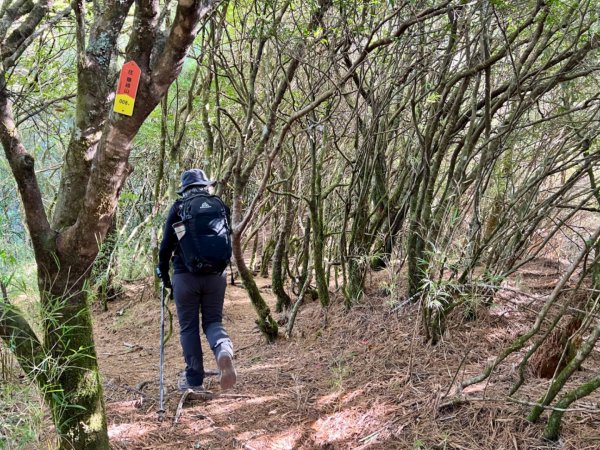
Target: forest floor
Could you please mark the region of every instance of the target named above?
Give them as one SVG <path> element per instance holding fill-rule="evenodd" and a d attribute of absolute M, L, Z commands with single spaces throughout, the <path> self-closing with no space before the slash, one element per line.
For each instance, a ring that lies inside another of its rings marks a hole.
<path fill-rule="evenodd" d="M 462 394 L 470 400 L 451 405 L 455 383 L 478 373 L 496 354 L 529 327 L 541 301 L 557 281 L 558 270 L 541 265 L 524 268 L 510 286 L 526 295 L 503 290 L 490 309 L 480 308 L 478 320 L 469 322 L 455 315 L 441 343 L 434 347 L 422 343 L 417 326 L 419 313 L 417 306 L 381 296 L 386 274 L 373 275 L 365 300 L 347 313 L 335 296 L 326 323 L 319 302 L 306 303 L 299 312 L 292 338 L 266 344 L 254 324 L 255 314 L 244 289 L 240 285 L 227 288 L 224 322 L 236 346 L 237 386 L 221 395 L 216 377 L 207 377 L 206 388 L 215 394 L 214 399 L 186 402 L 176 418 L 180 395 L 176 389 L 176 374 L 184 368 L 176 329 L 166 348 L 165 375 L 167 392 L 165 421 L 158 422 L 159 302 L 148 283 L 129 284 L 124 294 L 111 304 L 108 312 L 96 311 L 96 341 L 105 388 L 111 446 L 116 449 L 379 449 L 600 449 L 600 392 L 573 405 L 578 410 L 565 416 L 561 441 L 552 444 L 541 439 L 546 416 L 536 425 L 524 420 L 530 408 L 524 403 L 536 401 L 548 386 L 548 380 L 531 378 L 515 397 L 522 403 L 507 402 L 507 392 L 516 378 L 515 367 L 523 353 L 512 356 L 495 371 L 489 382 L 471 386 Z M 600 349 L 596 349 L 572 382 L 584 380 L 600 370 Z M 266 279 L 256 280 L 271 306 L 274 302 Z M 212 354 L 205 351 L 205 368 L 216 369 Z"/>

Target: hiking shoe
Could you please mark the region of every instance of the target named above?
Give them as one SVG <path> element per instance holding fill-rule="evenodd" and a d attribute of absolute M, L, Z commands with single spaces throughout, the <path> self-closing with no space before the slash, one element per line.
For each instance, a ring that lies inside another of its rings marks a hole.
<path fill-rule="evenodd" d="M 227 351 L 222 351 L 219 355 L 217 359 L 217 364 L 220 371 L 220 385 L 222 390 L 230 389 L 235 385 L 237 376 L 233 364 L 232 357 Z"/>
<path fill-rule="evenodd" d="M 198 385 L 190 385 L 185 374 L 185 372 L 181 372 L 183 373 L 180 373 L 178 378 L 177 385 L 178 391 L 182 392 L 186 392 L 188 390 L 192 390 L 196 392 L 204 392 L 205 390 L 202 384 Z"/>

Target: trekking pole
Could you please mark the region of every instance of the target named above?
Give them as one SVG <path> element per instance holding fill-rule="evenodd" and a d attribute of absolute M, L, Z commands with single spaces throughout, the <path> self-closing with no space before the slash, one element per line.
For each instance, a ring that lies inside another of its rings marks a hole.
<path fill-rule="evenodd" d="M 165 297 L 165 288 L 164 283 L 165 282 L 161 281 L 161 307 L 160 330 L 160 352 L 159 375 L 159 402 L 158 419 L 161 423 L 163 421 L 165 412 L 164 407 L 164 379 L 163 375 L 164 357 L 164 319 Z"/>
<path fill-rule="evenodd" d="M 230 273 L 231 281 L 231 285 L 234 286 L 235 284 L 233 272 L 231 260 L 230 258 L 229 263 Z"/>

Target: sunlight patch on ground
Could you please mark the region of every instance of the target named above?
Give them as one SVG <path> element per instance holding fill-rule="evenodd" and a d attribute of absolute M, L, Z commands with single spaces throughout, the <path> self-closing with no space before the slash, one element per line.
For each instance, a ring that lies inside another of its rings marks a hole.
<path fill-rule="evenodd" d="M 314 423 L 312 427 L 315 433 L 314 436 L 315 443 L 319 445 L 323 445 L 346 440 L 357 437 L 366 435 L 382 427 L 391 408 L 384 404 L 376 404 L 371 408 L 365 412 L 357 408 L 353 408 L 335 413 L 321 418 Z"/>
<path fill-rule="evenodd" d="M 328 405 L 333 404 L 338 398 L 340 394 L 340 392 L 334 392 L 329 394 L 328 394 L 319 398 L 316 403 L 317 407 L 321 408 Z"/>
<path fill-rule="evenodd" d="M 237 369 L 237 372 L 241 374 L 247 374 L 255 372 L 262 372 L 271 370 L 275 369 L 279 369 L 285 366 L 287 364 L 256 364 L 251 366 Z"/>
<path fill-rule="evenodd" d="M 141 405 L 139 400 L 128 400 L 130 401 L 112 402 L 106 406 L 113 411 L 122 414 L 136 412 L 138 411 L 137 406 Z"/>
<path fill-rule="evenodd" d="M 226 415 L 231 413 L 241 408 L 248 407 L 254 405 L 259 405 L 264 403 L 271 402 L 278 400 L 280 397 L 278 394 L 273 396 L 267 396 L 241 400 L 242 401 L 232 402 L 228 399 L 224 399 L 223 402 L 215 402 L 211 403 L 216 407 L 217 412 L 222 415 Z"/>
<path fill-rule="evenodd" d="M 280 432 L 269 435 L 263 430 L 258 433 L 254 432 L 246 432 L 242 433 L 236 437 L 236 441 L 244 448 L 279 450 L 290 450 L 295 449 L 299 445 L 304 434 L 303 428 L 300 426 L 296 426 Z"/>
<path fill-rule="evenodd" d="M 487 381 L 479 383 L 468 386 L 462 390 L 463 395 L 464 394 L 468 394 L 479 393 L 485 391 L 489 384 Z"/>
<path fill-rule="evenodd" d="M 316 403 L 317 407 L 322 408 L 329 405 L 339 402 L 343 404 L 347 404 L 365 392 L 363 389 L 358 389 L 353 391 L 349 392 L 344 395 L 344 391 L 338 391 L 322 396 L 318 399 Z"/>
<path fill-rule="evenodd" d="M 142 437 L 146 434 L 156 429 L 155 425 L 146 424 L 138 422 L 132 423 L 124 423 L 116 425 L 110 425 L 108 431 L 109 439 L 115 439 L 123 441 L 134 439 Z"/>

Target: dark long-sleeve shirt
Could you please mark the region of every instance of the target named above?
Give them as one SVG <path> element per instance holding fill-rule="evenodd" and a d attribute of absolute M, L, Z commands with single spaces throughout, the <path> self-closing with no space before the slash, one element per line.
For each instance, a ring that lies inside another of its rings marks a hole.
<path fill-rule="evenodd" d="M 169 273 L 169 265 L 172 256 L 173 258 L 174 273 L 185 273 L 189 272 L 186 267 L 180 255 L 180 250 L 178 240 L 173 225 L 181 220 L 179 214 L 181 200 L 177 200 L 173 205 L 170 210 L 167 217 L 163 232 L 163 235 L 159 251 L 159 268 L 161 273 L 165 274 Z"/>

